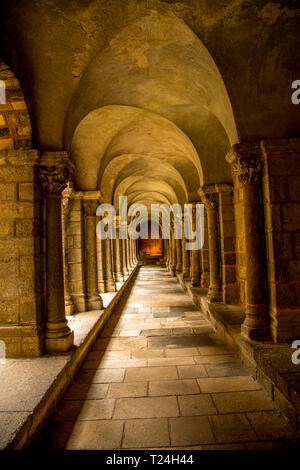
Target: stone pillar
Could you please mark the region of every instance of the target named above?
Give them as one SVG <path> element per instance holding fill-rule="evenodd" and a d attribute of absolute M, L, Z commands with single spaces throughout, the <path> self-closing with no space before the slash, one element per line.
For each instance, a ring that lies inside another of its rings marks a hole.
<path fill-rule="evenodd" d="M 63 242 L 64 268 L 64 274 L 65 306 L 65 311 L 66 315 L 72 315 L 74 312 L 74 304 L 71 296 L 69 290 L 69 277 L 68 244 L 68 227 L 69 217 L 71 205 L 71 198 L 70 198 L 72 191 L 70 188 L 66 188 L 62 193 L 62 220 Z"/>
<path fill-rule="evenodd" d="M 222 298 L 224 303 L 234 304 L 239 302 L 239 286 L 237 280 L 235 242 L 236 238 L 235 227 L 233 193 L 233 186 L 230 184 L 217 184 L 215 185 L 219 198 L 219 213 L 218 211 L 219 221 L 220 249 L 222 277 L 223 282 L 222 291 Z"/>
<path fill-rule="evenodd" d="M 190 257 L 189 252 L 190 251 L 186 250 L 186 245 L 187 241 L 183 232 L 182 243 L 182 262 L 183 260 L 182 266 L 182 270 L 183 278 L 185 279 L 189 279 L 190 277 Z"/>
<path fill-rule="evenodd" d="M 115 278 L 117 282 L 121 282 L 124 281 L 123 268 L 122 264 L 123 260 L 122 249 L 122 240 L 120 240 L 119 235 L 119 229 L 118 224 L 117 222 L 116 233 L 116 238 L 114 241 L 114 248 L 115 264 L 114 262 L 115 268 Z"/>
<path fill-rule="evenodd" d="M 239 181 L 243 188 L 243 201 L 244 211 L 245 233 L 246 257 L 247 261 L 246 272 L 246 306 L 245 310 L 246 316 L 245 320 L 242 326 L 242 333 L 250 339 L 259 340 L 265 339 L 269 337 L 269 319 L 267 311 L 266 266 L 266 259 L 264 233 L 264 220 L 261 202 L 260 188 L 262 164 L 261 153 L 259 145 L 253 144 L 242 144 L 235 144 L 225 159 L 231 163 L 234 172 L 236 172 Z"/>
<path fill-rule="evenodd" d="M 105 270 L 104 266 L 105 260 L 105 241 L 97 237 L 97 262 L 98 282 L 98 289 L 99 293 L 105 293 L 105 283 L 104 279 L 105 275 Z M 98 219 L 97 222 L 98 224 Z"/>
<path fill-rule="evenodd" d="M 62 209 L 61 211 L 62 198 L 61 193 L 66 186 L 71 174 L 73 167 L 66 152 L 44 152 L 40 160 L 40 179 L 46 198 L 46 306 L 47 316 L 45 336 L 45 344 L 48 352 L 66 352 L 73 344 L 74 334 L 67 325 L 67 321 L 65 316 L 64 293 L 63 258 L 62 239 Z"/>
<path fill-rule="evenodd" d="M 126 246 L 127 262 L 127 269 L 129 274 L 131 271 L 131 261 L 130 244 L 130 240 L 127 232 Z"/>
<path fill-rule="evenodd" d="M 69 221 L 67 229 L 68 237 L 68 263 L 69 285 L 69 289 L 74 305 L 74 312 L 77 313 L 86 311 L 85 280 L 85 259 L 84 226 L 84 217 L 82 207 L 82 193 L 73 190 L 70 196 L 71 198 L 71 207 L 69 217 Z"/>
<path fill-rule="evenodd" d="M 191 252 L 192 259 L 191 262 L 191 285 L 195 287 L 200 286 L 200 275 L 201 277 L 200 268 L 200 254 L 199 250 L 192 249 Z M 194 233 L 196 230 L 196 209 L 195 205 L 193 205 L 192 212 L 192 229 Z"/>
<path fill-rule="evenodd" d="M 175 276 L 177 261 L 176 242 L 174 238 L 173 224 L 171 224 L 171 236 L 170 240 L 171 244 L 171 262 L 170 269 L 171 273 Z"/>
<path fill-rule="evenodd" d="M 122 239 L 120 240 L 122 247 L 122 268 L 123 276 L 128 276 L 129 272 L 128 270 L 127 255 L 127 246 L 126 239 Z"/>
<path fill-rule="evenodd" d="M 176 268 L 176 273 L 182 273 L 182 239 L 177 239 L 175 240 L 176 244 L 176 261 L 177 259 Z"/>
<path fill-rule="evenodd" d="M 104 276 L 105 292 L 114 292 L 116 291 L 116 287 L 113 275 L 112 266 L 112 260 L 111 243 L 111 239 L 109 238 L 105 238 L 107 239 L 103 240 L 104 246 Z"/>
<path fill-rule="evenodd" d="M 220 251 L 219 232 L 218 209 L 218 195 L 216 192 L 215 185 L 207 185 L 202 188 L 202 199 L 207 212 L 208 233 L 209 253 L 209 261 L 210 281 L 208 293 L 208 296 L 211 302 L 220 302 L 222 299 L 222 285 L 221 272 Z"/>
<path fill-rule="evenodd" d="M 202 249 L 200 250 L 201 264 L 201 287 L 204 288 L 208 288 L 210 283 L 209 266 L 209 255 L 208 238 L 207 217 L 207 212 L 205 209 L 204 214 L 204 243 Z"/>
<path fill-rule="evenodd" d="M 87 310 L 99 310 L 103 308 L 103 302 L 98 290 L 97 254 L 96 226 L 97 224 L 96 211 L 99 204 L 99 200 L 96 196 L 101 197 L 98 191 L 87 191 L 83 193 L 83 206 L 85 217 L 85 268 L 86 290 L 86 304 Z"/>

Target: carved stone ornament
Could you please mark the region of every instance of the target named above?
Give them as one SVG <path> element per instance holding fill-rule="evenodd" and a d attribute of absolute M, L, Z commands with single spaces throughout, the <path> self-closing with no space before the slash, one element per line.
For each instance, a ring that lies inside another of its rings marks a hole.
<path fill-rule="evenodd" d="M 262 166 L 262 156 L 260 147 L 259 143 L 243 143 L 234 145 L 228 154 L 227 153 L 226 160 L 232 165 L 233 171 L 237 174 L 239 182 L 243 184 L 254 184 L 258 182 L 261 176 Z"/>
<path fill-rule="evenodd" d="M 71 161 L 70 161 L 66 152 L 48 152 L 43 154 L 40 160 L 39 165 L 39 176 L 40 180 L 43 190 L 47 193 L 61 193 L 67 186 L 67 184 L 72 174 L 74 166 Z"/>

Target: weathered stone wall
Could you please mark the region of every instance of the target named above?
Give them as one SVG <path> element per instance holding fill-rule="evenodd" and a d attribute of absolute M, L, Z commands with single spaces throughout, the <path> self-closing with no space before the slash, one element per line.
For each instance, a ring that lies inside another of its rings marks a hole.
<path fill-rule="evenodd" d="M 300 139 L 262 142 L 262 147 L 264 164 L 263 173 L 263 199 L 265 215 L 269 293 L 269 305 L 271 320 L 271 333 L 274 341 L 291 341 L 300 335 L 300 207 Z"/>
<path fill-rule="evenodd" d="M 0 294 L 0 339 L 6 342 L 6 352 L 8 357 L 27 356 L 39 356 L 43 350 L 43 269 L 43 257 L 40 239 L 40 201 L 41 197 L 36 165 L 38 157 L 37 150 L 5 150 L 0 153 Z"/>

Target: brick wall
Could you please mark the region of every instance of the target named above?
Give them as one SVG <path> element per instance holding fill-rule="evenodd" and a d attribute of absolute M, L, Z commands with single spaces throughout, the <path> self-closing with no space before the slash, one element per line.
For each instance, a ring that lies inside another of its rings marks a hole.
<path fill-rule="evenodd" d="M 265 222 L 267 253 L 271 331 L 274 341 L 290 341 L 300 336 L 300 145 L 292 141 L 277 141 L 270 143 L 266 142 L 262 143 L 264 165 L 263 172 L 263 199 L 265 215 Z"/>

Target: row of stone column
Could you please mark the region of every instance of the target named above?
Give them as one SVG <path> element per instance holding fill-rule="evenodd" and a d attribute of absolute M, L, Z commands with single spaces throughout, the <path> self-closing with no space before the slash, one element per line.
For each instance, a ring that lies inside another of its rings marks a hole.
<path fill-rule="evenodd" d="M 67 351 L 73 343 L 74 336 L 67 323 L 66 314 L 89 310 L 97 310 L 103 307 L 101 293 L 106 292 L 116 291 L 118 282 L 123 282 L 137 263 L 138 259 L 137 241 L 128 239 L 121 240 L 119 236 L 119 228 L 117 227 L 117 238 L 113 240 L 109 239 L 99 240 L 96 235 L 96 227 L 99 219 L 96 215 L 96 210 L 100 202 L 100 191 L 84 191 L 77 192 L 67 189 L 67 184 L 70 179 L 73 168 L 66 152 L 47 152 L 42 155 L 39 167 L 39 176 L 45 196 L 46 216 L 45 224 L 46 228 L 46 247 L 45 251 L 46 261 L 46 322 L 45 339 L 46 351 L 51 352 Z"/>

